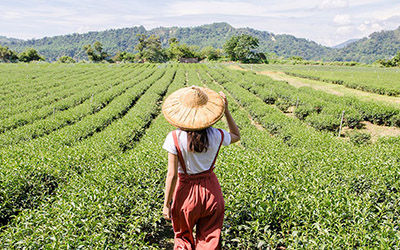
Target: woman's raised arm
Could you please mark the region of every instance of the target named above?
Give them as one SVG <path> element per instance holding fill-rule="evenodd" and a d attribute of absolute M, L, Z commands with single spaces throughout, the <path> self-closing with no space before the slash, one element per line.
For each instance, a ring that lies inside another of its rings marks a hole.
<path fill-rule="evenodd" d="M 224 100 L 225 104 L 225 116 L 228 124 L 230 136 L 231 136 L 231 143 L 234 143 L 240 140 L 240 133 L 239 129 L 236 124 L 228 108 L 228 102 L 226 97 L 224 93 L 221 91 L 219 93 Z"/>

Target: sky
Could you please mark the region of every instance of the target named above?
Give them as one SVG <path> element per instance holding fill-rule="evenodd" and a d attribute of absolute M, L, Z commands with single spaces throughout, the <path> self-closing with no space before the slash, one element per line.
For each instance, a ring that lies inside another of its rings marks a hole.
<path fill-rule="evenodd" d="M 333 46 L 350 39 L 366 37 L 373 32 L 384 30 L 393 30 L 400 26 L 400 0 L 394 0 L 272 0 L 260 1 L 250 0 L 246 1 L 232 0 L 185 0 L 157 0 L 153 1 L 149 0 L 57 0 L 46 1 L 42 0 L 0 0 L 0 35 L 10 37 L 24 39 L 40 38 L 50 36 L 127 27 L 143 25 L 147 29 L 163 26 L 167 27 L 178 26 L 183 27 L 196 26 L 218 22 L 226 22 L 237 28 L 242 27 L 247 27 L 279 34 L 290 34 L 300 38 L 305 38 L 327 46 Z"/>

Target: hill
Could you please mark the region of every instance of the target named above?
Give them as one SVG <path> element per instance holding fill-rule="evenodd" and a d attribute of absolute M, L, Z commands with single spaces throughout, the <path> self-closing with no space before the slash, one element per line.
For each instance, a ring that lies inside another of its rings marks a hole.
<path fill-rule="evenodd" d="M 364 38 L 352 43 L 345 47 L 336 51 L 327 58 L 332 60 L 345 61 L 357 61 L 369 63 L 373 62 L 379 59 L 388 59 L 396 55 L 397 52 L 400 51 L 400 25 L 396 30 L 375 32 L 368 37 Z"/>
<path fill-rule="evenodd" d="M 181 42 L 202 47 L 210 45 L 221 49 L 223 45 L 228 38 L 234 35 L 244 34 L 243 33 L 258 37 L 260 40 L 260 51 L 266 51 L 275 53 L 280 56 L 288 57 L 294 55 L 301 56 L 307 59 L 317 59 L 319 55 L 327 53 L 330 49 L 326 47 L 309 40 L 295 37 L 290 35 L 276 35 L 272 33 L 248 28 L 235 28 L 226 23 L 214 23 L 212 24 L 186 28 L 175 27 L 167 28 L 163 27 L 147 30 L 142 26 L 94 32 L 90 32 L 82 34 L 73 34 L 35 39 L 25 41 L 8 39 L 0 40 L 0 44 L 5 45 L 20 52 L 30 47 L 35 48 L 49 60 L 52 61 L 63 55 L 71 56 L 76 59 L 84 59 L 86 56 L 82 48 L 86 44 L 92 43 L 99 40 L 104 46 L 105 50 L 114 55 L 118 51 L 134 51 L 134 47 L 137 42 L 136 35 L 141 33 L 150 35 L 151 34 L 159 36 L 164 47 L 168 45 L 168 39 L 175 36 Z"/>
<path fill-rule="evenodd" d="M 40 39 L 24 40 L 0 37 L 0 44 L 5 45 L 19 52 L 31 47 L 35 48 L 49 60 L 52 61 L 63 55 L 67 55 L 79 60 L 86 59 L 85 53 L 82 49 L 84 45 L 98 41 L 102 43 L 107 52 L 114 54 L 118 51 L 126 51 L 133 52 L 137 39 L 136 35 L 141 33 L 149 35 L 152 34 L 159 36 L 163 46 L 168 46 L 168 38 L 175 37 L 181 42 L 202 47 L 210 45 L 217 48 L 221 48 L 227 39 L 233 35 L 248 34 L 259 38 L 260 42 L 260 46 L 259 51 L 274 53 L 282 57 L 300 56 L 309 60 L 329 60 L 350 61 L 371 62 L 381 58 L 389 58 L 395 55 L 400 48 L 399 29 L 392 31 L 385 31 L 373 33 L 368 38 L 364 38 L 352 43 L 345 47 L 340 49 L 336 49 L 323 46 L 313 41 L 306 39 L 284 34 L 279 35 L 265 31 L 261 31 L 250 28 L 235 28 L 227 23 L 215 23 L 211 24 L 187 28 L 177 27 L 161 27 L 147 30 L 142 26 L 118 29 L 112 29 L 104 31 L 95 31 L 82 34 L 75 33 L 73 34 L 50 37 L 45 37 Z"/>
<path fill-rule="evenodd" d="M 0 44 L 3 44 L 17 42 L 23 42 L 23 40 L 13 38 L 9 38 L 4 36 L 0 36 Z"/>
<path fill-rule="evenodd" d="M 348 40 L 344 42 L 334 46 L 331 48 L 339 49 L 343 48 L 359 40 L 360 39 L 351 39 L 349 40 Z"/>

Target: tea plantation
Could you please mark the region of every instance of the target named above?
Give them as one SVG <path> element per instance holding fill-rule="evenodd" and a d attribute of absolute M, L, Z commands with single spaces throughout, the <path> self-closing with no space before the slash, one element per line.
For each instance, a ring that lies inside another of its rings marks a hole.
<path fill-rule="evenodd" d="M 222 148 L 215 170 L 221 184 L 226 204 L 225 219 L 223 229 L 223 248 L 228 249 L 328 249 L 336 248 L 400 249 L 400 137 L 385 136 L 373 142 L 361 136 L 338 136 L 339 127 L 355 132 L 367 122 L 384 127 L 400 126 L 400 108 L 351 97 L 342 97 L 305 87 L 298 88 L 253 72 L 229 69 L 221 64 L 44 64 L 0 64 L 0 247 L 35 249 L 66 248 L 151 249 L 170 248 L 173 234 L 171 225 L 162 219 L 162 209 L 167 162 L 167 153 L 161 147 L 166 135 L 174 128 L 166 122 L 160 111 L 164 98 L 181 87 L 193 85 L 205 86 L 226 93 L 231 111 L 241 131 L 241 143 Z M 382 84 L 374 79 L 372 83 L 361 81 L 366 91 L 384 90 L 381 94 L 398 94 L 399 85 Z M 344 73 L 331 76 L 347 82 L 348 76 Z M 228 128 L 223 119 L 214 126 Z M 307 75 L 320 78 L 319 72 Z"/>

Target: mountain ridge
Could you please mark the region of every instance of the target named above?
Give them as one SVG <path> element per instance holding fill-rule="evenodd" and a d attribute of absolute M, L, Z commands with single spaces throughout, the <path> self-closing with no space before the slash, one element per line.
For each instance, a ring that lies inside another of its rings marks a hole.
<path fill-rule="evenodd" d="M 339 49 L 343 48 L 353 43 L 359 41 L 357 40 L 361 40 L 356 38 L 354 39 L 350 39 L 346 41 L 341 43 L 334 46 L 332 46 L 332 48 Z"/>
<path fill-rule="evenodd" d="M 86 55 L 83 49 L 84 45 L 98 41 L 102 43 L 105 50 L 111 54 L 115 54 L 118 51 L 123 51 L 134 52 L 134 47 L 137 42 L 137 34 L 155 35 L 160 37 L 163 46 L 168 46 L 168 39 L 175 36 L 180 42 L 201 47 L 210 46 L 221 48 L 227 39 L 233 35 L 248 34 L 259 38 L 260 44 L 259 51 L 271 53 L 284 57 L 299 56 L 309 60 L 328 60 L 349 61 L 372 62 L 377 59 L 384 58 L 389 58 L 395 55 L 397 50 L 400 50 L 400 34 L 399 37 L 399 42 L 394 42 L 396 35 L 390 35 L 392 31 L 374 32 L 370 37 L 361 39 L 350 44 L 341 49 L 337 49 L 321 45 L 311 40 L 303 38 L 298 38 L 292 35 L 284 34 L 275 34 L 271 32 L 258 30 L 251 28 L 236 28 L 225 22 L 221 22 L 191 27 L 159 27 L 147 30 L 142 26 L 114 29 L 110 29 L 103 31 L 92 31 L 80 34 L 76 33 L 49 37 L 45 37 L 38 39 L 22 40 L 0 36 L 0 45 L 7 46 L 19 52 L 31 47 L 35 48 L 49 60 L 54 62 L 59 56 L 67 55 L 79 60 L 86 59 Z M 386 37 L 389 41 L 383 44 L 390 48 L 379 49 L 379 53 L 372 54 L 376 51 L 376 45 L 367 42 L 371 40 L 379 43 L 381 37 Z M 371 51 L 366 51 L 363 47 L 367 43 Z M 396 46 L 390 46 L 392 42 Z"/>

